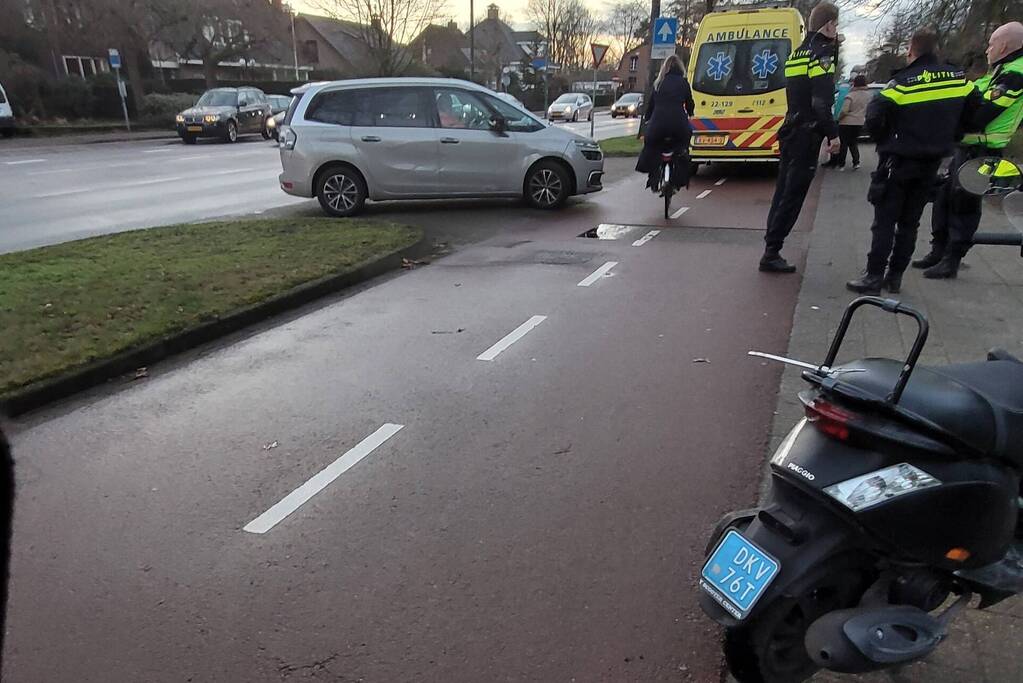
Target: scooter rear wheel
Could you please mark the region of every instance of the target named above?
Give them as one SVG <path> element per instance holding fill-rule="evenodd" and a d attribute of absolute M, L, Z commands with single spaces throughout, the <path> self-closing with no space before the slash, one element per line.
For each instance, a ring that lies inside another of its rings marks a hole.
<path fill-rule="evenodd" d="M 809 626 L 824 613 L 855 606 L 874 578 L 873 571 L 853 560 L 854 564 L 843 567 L 841 562 L 830 561 L 821 567 L 822 575 L 817 579 L 811 580 L 798 598 L 781 598 L 761 612 L 751 624 L 725 631 L 724 652 L 729 671 L 739 683 L 795 683 L 811 677 L 818 669 L 807 653 L 804 641 Z"/>

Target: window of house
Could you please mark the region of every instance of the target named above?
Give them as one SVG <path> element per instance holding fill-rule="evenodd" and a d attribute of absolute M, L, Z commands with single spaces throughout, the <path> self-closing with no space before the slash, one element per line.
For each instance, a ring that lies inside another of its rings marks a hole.
<path fill-rule="evenodd" d="M 631 55 L 629 59 L 629 72 L 636 72 L 638 69 L 639 55 Z"/>
<path fill-rule="evenodd" d="M 106 59 L 97 57 L 88 57 L 68 55 L 62 57 L 66 74 L 70 76 L 75 76 L 84 78 L 108 71 Z"/>

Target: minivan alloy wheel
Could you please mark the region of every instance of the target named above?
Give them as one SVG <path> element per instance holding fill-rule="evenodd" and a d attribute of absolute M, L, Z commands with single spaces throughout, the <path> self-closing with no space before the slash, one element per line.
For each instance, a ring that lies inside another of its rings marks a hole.
<path fill-rule="evenodd" d="M 558 202 L 564 190 L 562 180 L 554 170 L 547 168 L 540 168 L 530 179 L 529 188 L 530 194 L 535 203 L 542 206 L 552 206 Z"/>
<path fill-rule="evenodd" d="M 339 172 L 328 177 L 324 183 L 323 192 L 328 205 L 333 209 L 340 212 L 350 211 L 358 204 L 359 190 L 355 182 L 348 176 Z"/>

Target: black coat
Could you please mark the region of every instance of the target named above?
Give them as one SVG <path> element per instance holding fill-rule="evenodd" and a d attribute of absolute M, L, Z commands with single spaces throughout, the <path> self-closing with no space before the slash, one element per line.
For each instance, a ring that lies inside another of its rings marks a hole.
<path fill-rule="evenodd" d="M 665 140 L 670 138 L 675 142 L 672 146 L 675 151 L 683 151 L 688 148 L 692 132 L 689 117 L 695 108 L 691 87 L 683 74 L 674 71 L 666 74 L 659 89 L 654 91 L 644 117 L 647 122 L 645 128 L 644 147 L 639 157 L 636 170 L 645 173 L 650 173 L 658 168 Z"/>

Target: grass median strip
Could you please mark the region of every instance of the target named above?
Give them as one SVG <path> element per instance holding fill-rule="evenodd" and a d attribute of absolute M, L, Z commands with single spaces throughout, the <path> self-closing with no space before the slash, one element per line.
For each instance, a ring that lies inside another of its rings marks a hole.
<path fill-rule="evenodd" d="M 351 271 L 419 241 L 422 233 L 414 228 L 372 221 L 319 218 L 283 218 L 279 219 L 237 220 L 165 227 L 121 233 L 0 256 L 0 397 L 35 382 L 55 377 L 86 364 L 132 349 L 269 299 L 302 284 Z"/>
<path fill-rule="evenodd" d="M 616 137 L 600 141 L 601 148 L 607 157 L 635 157 L 639 155 L 643 145 L 643 141 L 632 135 L 630 136 Z"/>

